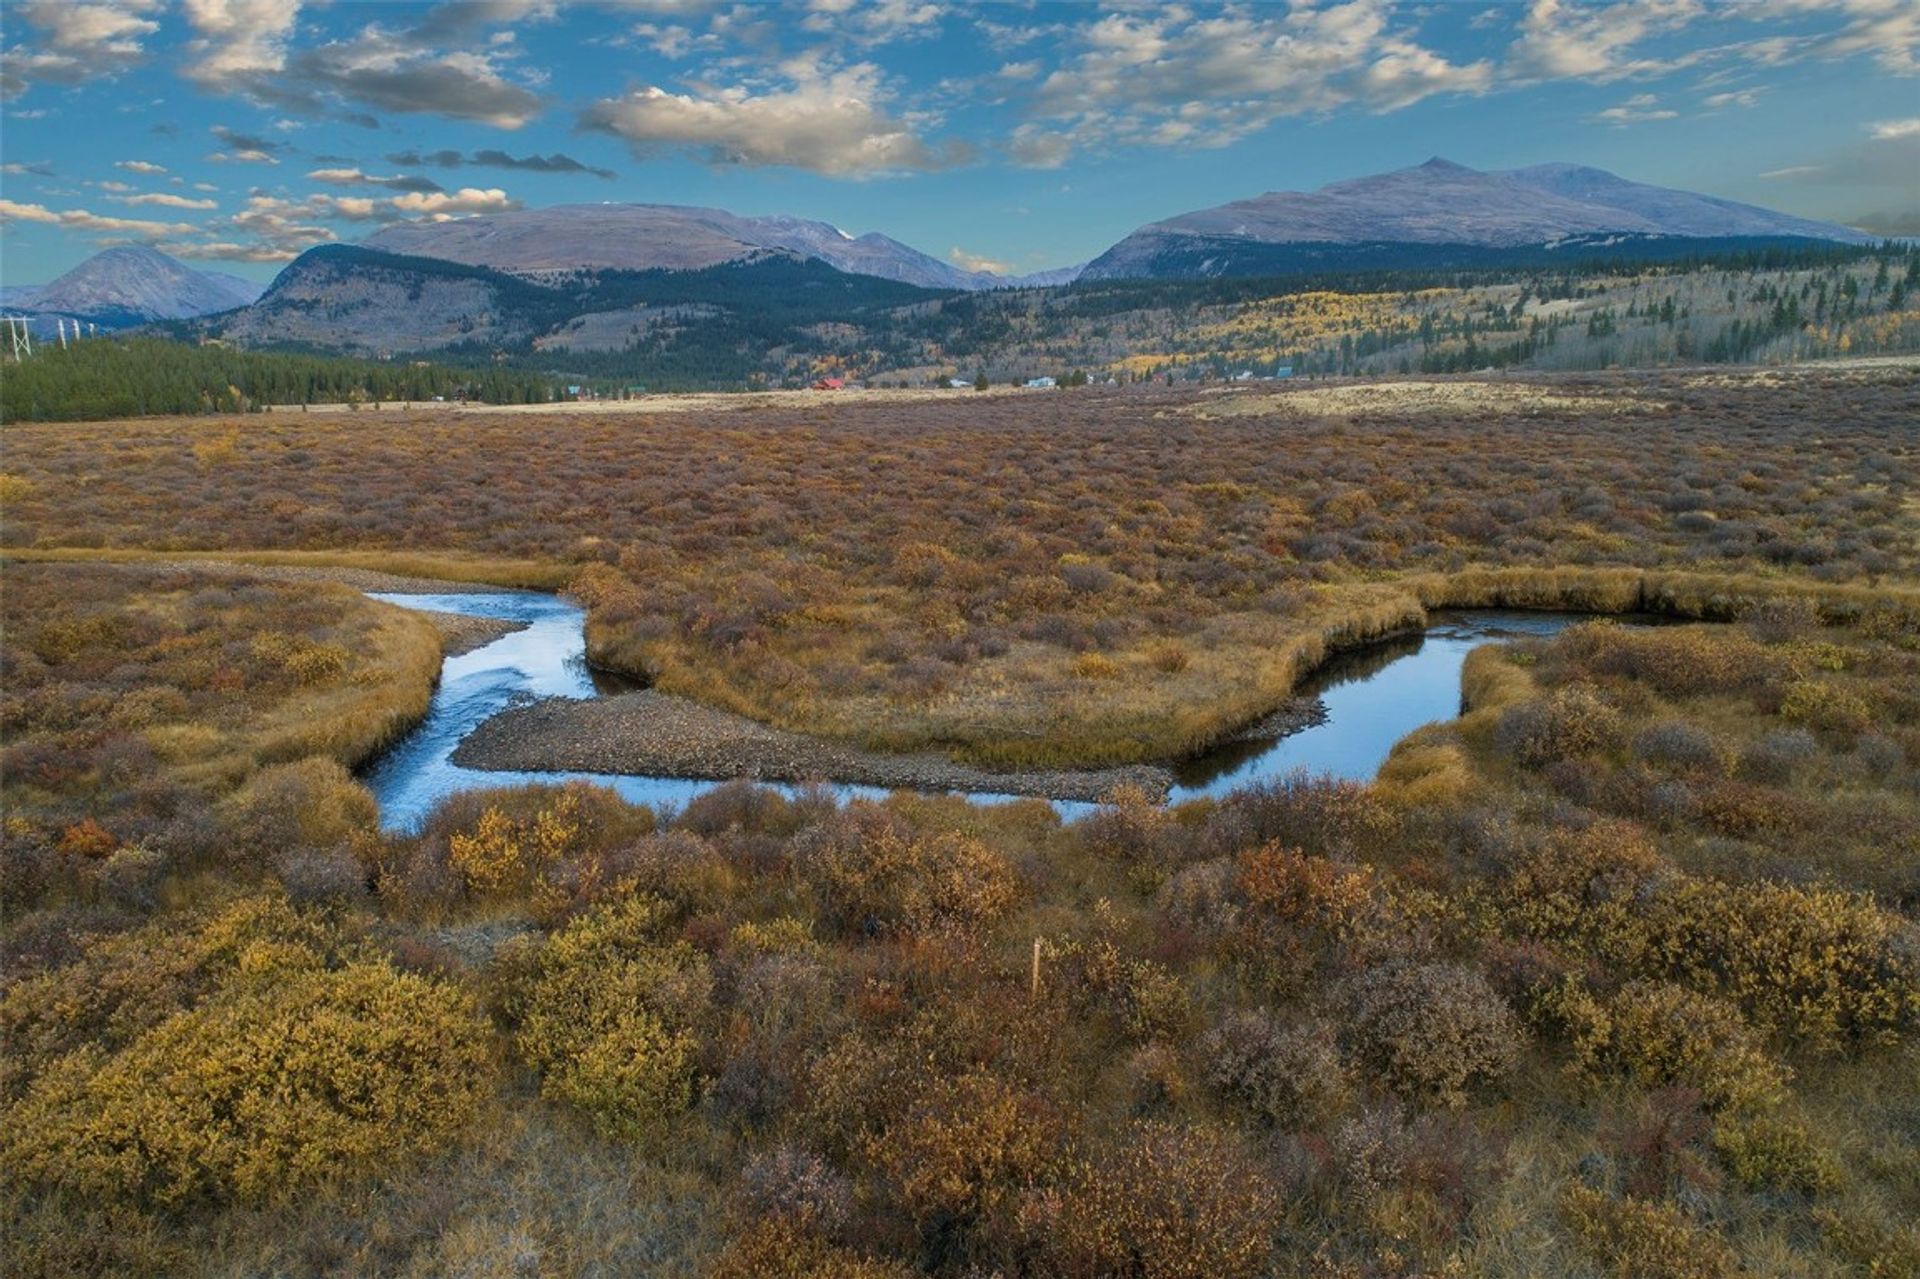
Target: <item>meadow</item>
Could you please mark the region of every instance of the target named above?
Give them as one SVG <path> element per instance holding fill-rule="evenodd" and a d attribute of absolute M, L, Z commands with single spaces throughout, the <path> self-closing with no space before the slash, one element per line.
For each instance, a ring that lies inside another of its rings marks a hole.
<path fill-rule="evenodd" d="M 1805 602 L 1758 605 L 1740 622 L 1631 631 L 1601 621 L 1474 657 L 1465 718 L 1410 738 L 1373 786 L 1297 779 L 1170 811 L 1125 794 L 1071 826 L 1038 800 L 993 809 L 913 796 L 848 804 L 733 785 L 661 814 L 586 787 L 480 792 L 449 802 L 415 837 L 378 834 L 367 796 L 326 757 L 265 766 L 232 790 L 210 784 L 197 820 L 142 830 L 111 806 L 81 824 L 16 794 L 6 840 L 4 1190 L 10 1274 L 308 1275 L 1107 1276 L 1870 1276 L 1920 1274 L 1920 944 L 1920 627 L 1886 614 L 1837 626 Z"/>
<path fill-rule="evenodd" d="M 286 416 L 9 427 L 4 481 L 4 838 L 0 840 L 0 1230 L 10 1274 L 896 1277 L 1799 1277 L 1920 1276 L 1920 508 L 1920 374 L 1889 368 L 1464 382 L 1397 393 L 1132 390 L 638 414 Z M 1302 777 L 1170 809 L 1123 791 L 1072 824 L 1039 800 L 992 807 L 904 794 L 878 803 L 726 785 L 675 811 L 651 811 L 587 786 L 480 791 L 451 799 L 415 834 L 384 833 L 350 770 L 420 712 L 440 648 L 433 626 L 288 565 L 569 588 L 590 604 L 594 652 L 678 692 L 866 742 L 939 745 L 983 761 L 1161 758 L 1264 711 L 1329 650 L 1395 631 L 1439 604 L 1580 608 L 1595 621 L 1471 656 L 1460 718 L 1415 733 L 1368 785 Z M 1661 611 L 1688 623 L 1635 630 L 1604 614 Z"/>
<path fill-rule="evenodd" d="M 1005 766 L 1126 763 L 1185 754 L 1266 713 L 1327 650 L 1408 626 L 1423 605 L 1507 603 L 1611 608 L 1648 590 L 1695 615 L 1776 581 L 1872 592 L 1915 580 L 1920 375 L 1897 367 L 1789 373 L 1669 374 L 1438 384 L 1487 391 L 1406 414 L 1324 403 L 1321 389 L 1084 388 L 1041 394 L 887 402 L 788 401 L 746 409 L 527 416 L 406 412 L 309 420 L 300 415 L 17 426 L 9 432 L 2 542 L 11 554 L 77 557 L 215 552 L 362 565 L 514 585 L 569 585 L 590 607 L 593 660 L 756 719 L 883 750 L 943 749 L 968 762 Z"/>

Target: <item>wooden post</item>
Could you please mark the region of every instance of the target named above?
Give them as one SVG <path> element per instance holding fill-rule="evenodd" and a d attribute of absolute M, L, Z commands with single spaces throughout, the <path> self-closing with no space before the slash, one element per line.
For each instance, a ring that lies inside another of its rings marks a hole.
<path fill-rule="evenodd" d="M 1036 1000 L 1039 995 L 1040 989 L 1042 942 L 1040 938 L 1036 937 L 1033 942 L 1030 983 L 1030 996 Z"/>

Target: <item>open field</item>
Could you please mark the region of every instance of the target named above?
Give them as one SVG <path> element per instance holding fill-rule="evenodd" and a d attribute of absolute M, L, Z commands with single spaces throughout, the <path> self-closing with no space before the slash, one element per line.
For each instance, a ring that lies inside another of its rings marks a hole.
<path fill-rule="evenodd" d="M 5 829 L 0 834 L 0 1231 L 15 1275 L 485 1275 L 1071 1279 L 1868 1277 L 1920 1275 L 1920 509 L 1920 376 L 1877 368 L 1726 380 L 1681 376 L 1421 385 L 1420 411 L 1327 387 L 1307 417 L 1279 390 L 824 402 L 671 414 L 282 416 L 9 428 L 5 481 Z M 1258 718 L 1330 651 L 1396 631 L 1444 604 L 1658 612 L 1715 623 L 1632 630 L 1598 622 L 1470 657 L 1461 718 L 1409 737 L 1372 785 L 1295 779 L 1169 810 L 1125 789 L 1078 823 L 1035 801 L 991 808 L 910 796 L 844 805 L 731 785 L 663 813 L 582 786 L 463 794 L 408 836 L 381 832 L 371 796 L 344 770 L 419 713 L 442 646 L 472 639 L 354 590 L 569 583 L 590 606 L 594 650 L 710 705 L 876 745 L 944 748 L 991 763 L 1156 757 Z"/>
<path fill-rule="evenodd" d="M 1186 753 L 1266 713 L 1325 652 L 1417 623 L 1422 605 L 1512 602 L 1603 608 L 1652 588 L 1683 614 L 1726 610 L 1725 599 L 1809 582 L 1832 594 L 1908 600 L 1920 545 L 1920 515 L 1906 496 L 1920 486 L 1920 370 L 1874 366 L 1743 377 L 1693 373 L 1420 382 L 1418 396 L 1456 395 L 1458 407 L 1409 418 L 1367 389 L 1271 386 L 1224 395 L 1156 388 L 981 397 L 959 392 L 903 401 L 822 395 L 726 409 L 523 416 L 442 412 L 161 420 L 10 428 L 4 539 L 12 554 L 77 558 L 216 553 L 276 563 L 332 564 L 520 586 L 568 584 L 590 606 L 589 648 L 595 662 L 646 676 L 658 688 L 771 724 L 882 751 L 940 750 L 987 767 L 1141 763 Z M 1508 412 L 1515 395 L 1554 403 L 1555 412 Z"/>
<path fill-rule="evenodd" d="M 1295 781 L 1169 812 L 1127 796 L 1072 826 L 1036 802 L 991 809 L 910 797 L 844 806 L 731 786 L 664 816 L 583 787 L 482 793 L 451 801 L 417 837 L 380 835 L 368 799 L 324 754 L 254 773 L 185 819 L 144 826 L 111 796 L 152 782 L 102 769 L 96 790 L 10 791 L 4 857 L 0 1198 L 10 1275 L 341 1275 L 1031 1276 L 1250 1279 L 1271 1275 L 1842 1279 L 1920 1273 L 1920 944 L 1920 625 L 1886 609 L 1837 625 L 1808 599 L 1777 598 L 1732 624 L 1631 631 L 1600 623 L 1473 658 L 1466 717 L 1408 740 L 1375 786 Z M 58 617 L 138 615 L 232 588 L 91 566 L 8 566 L 9 633 L 58 639 Z M 158 636 L 113 678 L 177 684 L 182 654 Z M 266 618 L 345 602 L 327 585 L 287 582 Z M 98 660 L 49 650 L 39 688 L 75 688 Z M 62 804 L 91 793 L 99 819 L 72 823 Z"/>

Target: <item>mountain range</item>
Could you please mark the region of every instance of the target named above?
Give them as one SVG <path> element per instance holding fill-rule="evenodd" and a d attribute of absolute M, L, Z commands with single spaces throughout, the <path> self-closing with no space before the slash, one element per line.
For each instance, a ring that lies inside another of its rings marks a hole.
<path fill-rule="evenodd" d="M 528 276 L 579 270 L 701 269 L 773 251 L 820 260 L 840 271 L 942 290 L 972 290 L 1065 283 L 1078 269 L 1043 273 L 1038 277 L 1009 277 L 958 268 L 875 231 L 855 237 L 827 223 L 789 216 L 747 217 L 716 209 L 672 205 L 603 203 L 570 205 L 437 222 L 409 222 L 386 227 L 363 242 L 365 247 L 402 255 L 437 258 Z"/>
<path fill-rule="evenodd" d="M 1710 196 L 1629 181 L 1601 169 L 1558 163 L 1506 171 L 1481 171 L 1436 157 L 1419 166 L 1330 184 L 1312 192 L 1278 191 L 1142 226 L 1089 263 L 1082 274 L 1089 279 L 1239 276 L 1350 268 L 1529 265 L 1596 255 L 1658 257 L 1700 252 L 1729 241 L 1808 240 L 1871 244 L 1874 238 L 1839 224 L 1809 220 Z"/>
<path fill-rule="evenodd" d="M 27 315 L 36 321 L 36 327 L 51 331 L 56 317 L 93 323 L 101 327 L 120 328 L 157 321 L 187 319 L 231 310 L 252 304 L 265 291 L 261 284 L 223 273 L 196 270 L 155 249 L 136 245 L 106 249 L 44 286 L 8 286 L 0 301 L 10 313 Z"/>
<path fill-rule="evenodd" d="M 1188 280 L 1376 270 L 1547 268 L 1600 258 L 1649 260 L 1781 245 L 1870 243 L 1873 238 L 1849 228 L 1690 192 L 1636 183 L 1599 169 L 1567 164 L 1485 172 L 1437 158 L 1411 168 L 1339 182 L 1308 192 L 1275 192 L 1143 225 L 1084 266 L 1015 277 L 959 268 L 876 231 L 854 237 L 825 222 L 786 216 L 743 216 L 717 209 L 661 204 L 582 204 L 384 227 L 358 245 L 326 245 L 301 255 L 265 289 L 235 277 L 194 270 L 151 248 L 110 248 L 42 288 L 6 290 L 6 307 L 36 315 L 47 329 L 61 315 L 115 327 L 179 321 L 243 344 L 380 352 L 477 348 L 614 356 L 636 346 L 742 339 L 748 330 L 775 344 L 806 343 L 830 317 L 884 331 L 884 309 L 990 289 L 1047 288 L 1075 281 Z M 758 292 L 775 286 L 800 290 L 790 298 Z"/>

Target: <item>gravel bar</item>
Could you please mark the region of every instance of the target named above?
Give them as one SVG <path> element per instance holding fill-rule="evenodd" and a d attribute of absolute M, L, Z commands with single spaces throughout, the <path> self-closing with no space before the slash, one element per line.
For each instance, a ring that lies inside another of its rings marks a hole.
<path fill-rule="evenodd" d="M 1094 803 L 1120 785 L 1137 786 L 1156 800 L 1164 797 L 1174 778 L 1169 770 L 1152 764 L 1088 770 L 989 771 L 961 765 L 933 752 L 894 754 L 870 752 L 770 726 L 676 696 L 648 690 L 595 700 L 543 699 L 509 709 L 485 721 L 458 745 L 451 762 L 463 767 L 500 771 L 573 771 L 710 780 L 741 779 L 792 782 L 819 780 L 901 789 L 1023 795 Z"/>

